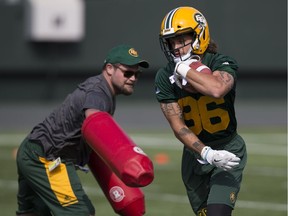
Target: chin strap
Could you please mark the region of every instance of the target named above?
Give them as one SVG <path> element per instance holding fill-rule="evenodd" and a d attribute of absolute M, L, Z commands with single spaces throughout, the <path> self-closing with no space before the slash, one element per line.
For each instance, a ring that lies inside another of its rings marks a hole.
<path fill-rule="evenodd" d="M 193 54 L 193 50 L 191 46 L 189 50 L 185 55 L 179 56 L 181 57 L 176 57 L 172 54 L 171 54 L 173 57 L 174 63 L 179 63 L 177 62 L 188 60 Z"/>

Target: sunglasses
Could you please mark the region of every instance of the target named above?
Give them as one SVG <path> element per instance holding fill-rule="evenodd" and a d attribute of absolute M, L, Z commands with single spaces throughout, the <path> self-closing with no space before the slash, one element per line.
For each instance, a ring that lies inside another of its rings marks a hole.
<path fill-rule="evenodd" d="M 136 71 L 136 72 L 128 70 L 124 70 L 124 69 L 116 65 L 114 65 L 114 67 L 120 70 L 123 74 L 125 78 L 131 78 L 134 74 L 135 78 L 138 78 L 141 72 L 142 71 Z"/>

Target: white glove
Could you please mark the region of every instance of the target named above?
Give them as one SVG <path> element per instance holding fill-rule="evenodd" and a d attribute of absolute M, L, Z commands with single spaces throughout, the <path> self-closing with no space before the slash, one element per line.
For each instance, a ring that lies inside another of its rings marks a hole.
<path fill-rule="evenodd" d="M 173 75 L 173 79 L 178 87 L 182 89 L 182 80 L 184 79 L 181 75 L 176 72 L 176 70 L 174 70 Z M 177 62 L 176 67 L 178 64 Z"/>
<path fill-rule="evenodd" d="M 188 72 L 191 68 L 190 69 L 190 64 L 193 62 L 199 61 L 200 59 L 200 57 L 196 55 L 194 55 L 190 57 L 192 58 L 186 59 L 188 60 L 178 62 L 175 66 L 173 76 L 174 74 L 174 80 L 176 84 L 179 88 L 182 88 L 182 86 L 187 84 L 187 80 L 186 82 L 185 78 Z"/>
<path fill-rule="evenodd" d="M 198 160 L 199 162 L 203 164 L 208 163 L 222 169 L 226 171 L 229 170 L 233 169 L 236 166 L 238 166 L 241 159 L 234 154 L 225 150 L 213 150 L 211 147 L 207 146 L 203 148 L 201 152 L 201 158 L 202 156 L 203 160 Z"/>

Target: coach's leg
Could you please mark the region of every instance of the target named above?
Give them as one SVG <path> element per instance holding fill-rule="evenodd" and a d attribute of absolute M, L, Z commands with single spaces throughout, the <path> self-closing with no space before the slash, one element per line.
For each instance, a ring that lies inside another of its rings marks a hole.
<path fill-rule="evenodd" d="M 76 172 L 74 164 L 71 161 L 66 163 L 64 159 L 54 170 L 49 171 L 49 165 L 52 163 L 44 157 L 43 149 L 40 145 L 27 141 L 19 148 L 18 152 L 17 161 L 19 177 L 18 209 L 17 214 L 34 213 L 39 212 L 41 216 L 47 216 L 52 214 L 56 216 L 69 215 L 89 216 L 95 214 L 95 210 L 91 202 L 88 198 L 83 189 L 79 178 Z M 29 187 L 24 187 L 25 185 Z"/>
<path fill-rule="evenodd" d="M 39 216 L 35 211 L 34 206 L 34 202 L 36 194 L 35 193 L 29 185 L 28 182 L 23 175 L 22 172 L 21 166 L 18 165 L 23 165 L 23 159 L 25 155 L 24 151 L 26 150 L 26 139 L 21 145 L 17 153 L 17 162 L 18 182 L 18 187 L 17 200 L 18 208 L 16 212 L 16 216 Z"/>
<path fill-rule="evenodd" d="M 86 194 L 83 188 L 79 177 L 75 168 L 75 166 L 72 162 L 68 162 L 63 159 L 59 166 L 54 170 L 47 175 L 46 185 L 42 185 L 42 187 L 38 187 L 37 189 L 39 195 L 45 202 L 51 211 L 53 215 L 57 216 L 68 215 L 76 215 L 87 216 L 95 214 L 95 209 L 92 203 Z M 46 167 L 49 162 L 44 158 L 40 158 L 40 160 Z"/>

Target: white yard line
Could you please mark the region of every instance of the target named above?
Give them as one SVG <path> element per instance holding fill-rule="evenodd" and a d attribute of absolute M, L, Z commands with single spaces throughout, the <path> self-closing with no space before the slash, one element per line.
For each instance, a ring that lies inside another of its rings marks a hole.
<path fill-rule="evenodd" d="M 262 140 L 257 140 L 257 136 L 259 138 L 259 134 L 243 134 L 243 137 L 246 138 L 246 141 L 248 153 L 260 155 L 268 155 L 283 156 L 287 156 L 287 150 L 286 139 L 287 137 L 285 133 L 280 133 L 278 134 L 274 133 L 269 134 L 262 134 L 261 136 Z M 131 137 L 134 141 L 136 143 L 141 147 L 150 148 L 157 148 L 171 150 L 177 150 L 182 151 L 182 144 L 174 137 L 170 135 L 161 134 L 157 135 L 153 134 L 132 134 Z M 20 145 L 21 141 L 25 138 L 26 134 L 0 134 L 0 146 L 14 146 L 16 147 Z"/>

